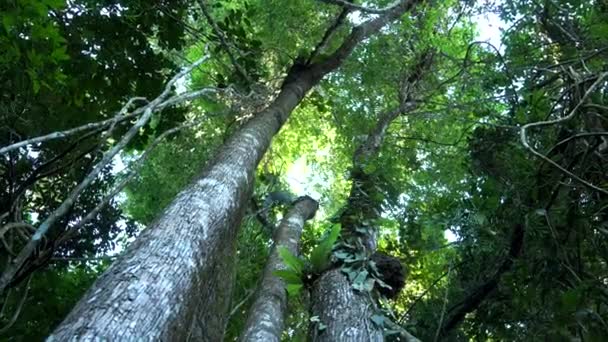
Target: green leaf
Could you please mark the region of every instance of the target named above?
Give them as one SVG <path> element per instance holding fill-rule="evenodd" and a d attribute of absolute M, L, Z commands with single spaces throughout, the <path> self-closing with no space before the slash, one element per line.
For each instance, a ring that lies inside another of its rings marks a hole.
<path fill-rule="evenodd" d="M 52 9 L 60 9 L 65 7 L 65 1 L 63 0 L 47 0 L 43 1 L 46 5 Z"/>
<path fill-rule="evenodd" d="M 69 59 L 69 57 L 66 52 L 66 48 L 65 46 L 61 46 L 61 47 L 54 49 L 52 53 L 51 54 L 51 58 L 55 60 L 56 61 L 64 61 Z"/>
<path fill-rule="evenodd" d="M 368 278 L 369 273 L 366 269 L 363 270 L 357 274 L 353 281 L 352 287 L 356 290 L 360 291 L 361 292 L 368 292 L 372 290 L 373 288 L 374 279 L 372 278 Z M 367 280 L 371 280 L 371 285 L 370 282 L 370 281 Z"/>
<path fill-rule="evenodd" d="M 327 328 L 327 325 L 326 325 L 322 322 L 318 316 L 311 316 L 309 320 L 310 320 L 311 323 L 317 323 L 317 328 L 320 332 L 321 331 Z"/>
<path fill-rule="evenodd" d="M 334 245 L 339 235 L 341 227 L 339 224 L 335 224 L 330 232 L 315 248 L 311 253 L 310 261 L 312 265 L 315 272 L 321 272 L 325 270 L 329 265 L 330 260 L 330 256 Z"/>
<path fill-rule="evenodd" d="M 286 287 L 287 292 L 289 296 L 294 297 L 298 295 L 303 287 L 303 284 L 288 284 Z"/>
<path fill-rule="evenodd" d="M 561 299 L 563 311 L 570 312 L 574 311 L 577 307 L 580 300 L 580 292 L 576 289 L 572 289 L 562 294 Z"/>
<path fill-rule="evenodd" d="M 291 270 L 278 270 L 273 272 L 273 276 L 274 275 L 282 279 L 288 284 L 302 284 L 302 280 L 299 274 Z"/>
<path fill-rule="evenodd" d="M 35 94 L 37 94 L 39 92 L 40 88 L 40 82 L 36 79 L 32 79 L 32 85 L 34 93 Z"/>
<path fill-rule="evenodd" d="M 368 175 L 373 173 L 377 170 L 377 166 L 376 165 L 372 163 L 369 163 L 364 166 L 364 170 L 363 170 L 365 174 L 369 174 Z"/>
<path fill-rule="evenodd" d="M 10 32 L 11 28 L 14 26 L 15 22 L 15 16 L 5 12 L 2 17 L 2 24 L 6 32 Z"/>
<path fill-rule="evenodd" d="M 357 226 L 355 229 L 355 231 L 363 234 L 368 234 L 370 230 L 370 229 L 367 228 L 369 227 L 361 226 Z"/>
<path fill-rule="evenodd" d="M 280 246 L 278 249 L 278 253 L 287 267 L 295 273 L 301 276 L 304 268 L 304 262 L 294 255 L 284 246 Z"/>
<path fill-rule="evenodd" d="M 366 292 L 370 292 L 373 290 L 376 280 L 376 279 L 370 277 L 368 278 L 367 278 L 363 284 L 363 290 Z"/>
<path fill-rule="evenodd" d="M 355 263 L 364 261 L 366 259 L 366 255 L 364 253 L 360 252 L 359 253 L 353 254 L 349 254 L 349 257 L 343 261 L 346 263 Z"/>
<path fill-rule="evenodd" d="M 342 260 L 349 258 L 351 255 L 350 253 L 343 251 L 338 251 L 334 253 L 334 255 L 337 259 Z"/>
<path fill-rule="evenodd" d="M 473 218 L 476 224 L 480 226 L 483 226 L 487 224 L 488 222 L 486 215 L 483 214 L 478 212 L 473 215 Z"/>
<path fill-rule="evenodd" d="M 350 281 L 352 282 L 358 273 L 358 271 L 357 271 L 351 267 L 346 266 L 341 268 L 341 272 L 347 275 Z"/>

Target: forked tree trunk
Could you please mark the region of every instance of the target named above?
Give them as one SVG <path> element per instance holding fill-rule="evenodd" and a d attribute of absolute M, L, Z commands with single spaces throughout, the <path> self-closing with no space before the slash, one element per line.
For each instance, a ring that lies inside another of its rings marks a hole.
<path fill-rule="evenodd" d="M 287 307 L 287 299 L 284 281 L 273 274 L 275 271 L 287 269 L 278 252 L 278 247 L 284 247 L 294 255 L 299 255 L 298 245 L 305 222 L 313 217 L 318 207 L 318 202 L 307 196 L 298 200 L 281 221 L 274 238 L 275 244 L 267 263 L 253 304 L 250 310 L 245 328 L 241 337 L 241 341 L 256 342 L 279 342 L 284 328 L 284 319 Z"/>
<path fill-rule="evenodd" d="M 340 217 L 342 239 L 351 237 L 361 242 L 361 252 L 370 255 L 375 252 L 377 231 L 371 231 L 367 234 L 360 234 L 357 229 L 366 221 L 372 222 L 380 217 L 382 201 L 370 195 L 377 191 L 373 175 L 366 173 L 365 166 L 377 157 L 390 125 L 400 114 L 413 110 L 417 105 L 412 96 L 418 84 L 432 63 L 433 52 L 424 52 L 411 70 L 404 83 L 401 95 L 402 102 L 398 109 L 383 112 L 363 143 L 355 151 L 352 159 L 353 167 L 351 174 L 352 185 L 347 204 Z M 312 341 L 383 341 L 383 329 L 375 325 L 370 319 L 376 312 L 377 306 L 370 293 L 364 293 L 355 291 L 347 277 L 338 267 L 324 273 L 316 280 L 312 290 L 312 315 L 318 317 L 320 323 L 310 325 L 309 335 Z M 414 342 L 415 338 L 405 338 Z"/>
<path fill-rule="evenodd" d="M 51 336 L 51 340 L 65 341 L 98 339 L 107 340 L 154 340 L 177 341 L 186 340 L 221 341 L 226 322 L 225 315 L 230 296 L 236 233 L 252 189 L 255 170 L 272 139 L 309 90 L 327 74 L 341 65 L 360 41 L 375 33 L 387 23 L 399 17 L 418 2 L 403 0 L 381 15 L 354 28 L 338 49 L 328 57 L 317 63 L 292 67 L 277 98 L 268 108 L 259 113 L 228 140 L 202 174 L 175 198 L 154 223 L 149 226 L 126 251 L 95 283 Z"/>
<path fill-rule="evenodd" d="M 237 231 L 254 183 L 254 171 L 275 134 L 313 83 L 311 78 L 300 77 L 285 85 L 274 103 L 248 123 L 223 146 L 207 170 L 176 197 L 155 222 L 148 227 L 127 250 L 95 283 L 51 337 L 60 340 L 99 338 L 114 340 L 148 339 L 221 341 L 226 324 L 225 315 L 229 305 L 233 275 L 233 264 Z"/>

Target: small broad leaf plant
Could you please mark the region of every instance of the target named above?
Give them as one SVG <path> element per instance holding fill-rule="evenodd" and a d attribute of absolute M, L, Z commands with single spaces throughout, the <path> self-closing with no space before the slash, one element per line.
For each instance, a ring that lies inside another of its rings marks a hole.
<path fill-rule="evenodd" d="M 282 246 L 277 249 L 286 267 L 286 270 L 278 270 L 273 273 L 285 281 L 288 295 L 293 298 L 299 296 L 304 288 L 311 286 L 320 275 L 334 265 L 341 265 L 341 270 L 348 278 L 355 290 L 373 296 L 380 305 L 381 309 L 370 318 L 372 322 L 382 328 L 387 335 L 397 333 L 396 325 L 390 317 L 395 315 L 385 309 L 390 307 L 383 296 L 373 288 L 381 287 L 391 290 L 391 286 L 384 282 L 375 262 L 368 256 L 365 248 L 361 248 L 361 239 L 354 236 L 339 240 L 341 225 L 336 223 L 312 251 L 309 258 L 295 256 L 289 250 Z M 370 227 L 357 227 L 357 234 L 370 234 Z M 319 318 L 315 316 L 310 319 L 322 331 L 326 326 L 321 322 L 315 322 Z"/>

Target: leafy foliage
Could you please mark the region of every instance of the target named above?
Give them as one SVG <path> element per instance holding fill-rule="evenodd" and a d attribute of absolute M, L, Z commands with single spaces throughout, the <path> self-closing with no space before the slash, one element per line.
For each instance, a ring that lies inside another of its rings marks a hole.
<path fill-rule="evenodd" d="M 318 218 L 302 233 L 302 259 L 280 250 L 288 269 L 276 273 L 288 283 L 291 314 L 285 340 L 305 335 L 310 320 L 303 289 L 327 268 L 339 266 L 357 291 L 372 294 L 383 306 L 370 320 L 397 340 L 403 327 L 422 340 L 605 340 L 608 335 L 607 266 L 608 203 L 606 175 L 608 86 L 605 79 L 589 90 L 608 68 L 608 6 L 602 1 L 550 0 L 497 2 L 446 1 L 430 3 L 366 40 L 347 60 L 308 95 L 274 139 L 257 172 L 249 208 L 238 234 L 235 285 L 226 340 L 237 340 L 246 319 L 248 307 L 272 243 L 273 226 L 281 217 L 281 208 L 263 205 L 269 194 L 283 190 L 320 199 Z M 20 319 L 3 335 L 16 340 L 42 340 L 107 264 L 90 259 L 115 254 L 144 226 L 152 222 L 191 179 L 200 174 L 224 141 L 271 101 L 291 64 L 330 53 L 355 24 L 373 16 L 356 10 L 350 13 L 315 57 L 310 55 L 343 9 L 323 1 L 206 0 L 208 13 L 226 39 L 225 43 L 195 1 L 6 0 L 0 5 L 0 146 L 112 117 L 132 95 L 153 98 L 180 66 L 208 52 L 212 58 L 172 91 L 179 92 L 213 86 L 226 91 L 221 95 L 193 100 L 187 106 L 164 111 L 143 128 L 113 167 L 107 167 L 60 221 L 50 231 L 43 246 L 18 275 L 0 322 L 7 324 L 30 275 L 34 274 Z M 85 176 L 127 125 L 116 125 L 106 141 L 101 130 L 31 145 L 0 156 L 0 228 L 11 221 L 37 225 L 58 207 L 65 196 Z M 415 109 L 397 116 L 387 128 L 384 139 L 373 159 L 356 159 L 357 150 L 385 112 L 399 106 L 402 81 L 427 53 L 433 56 L 431 67 L 422 74 L 413 98 Z M 69 232 L 124 176 L 119 164 L 129 165 L 162 133 L 184 121 L 205 117 L 206 121 L 194 130 L 185 130 L 158 146 L 125 191 L 76 232 Z M 379 288 L 389 289 L 372 257 L 371 236 L 378 251 L 395 257 L 407 270 L 406 287 L 391 302 L 376 297 Z M 23 246 L 32 233 L 26 227 L 3 231 L 0 258 L 2 266 Z M 480 15 L 488 15 L 502 27 L 500 47 L 478 40 Z M 528 148 L 522 142 L 522 126 L 541 121 L 552 123 L 526 128 Z M 388 1 L 365 1 L 366 6 L 381 7 Z M 530 148 L 546 157 L 538 159 Z"/>
<path fill-rule="evenodd" d="M 303 260 L 292 254 L 289 250 L 282 246 L 278 246 L 278 252 L 287 269 L 285 270 L 276 270 L 273 274 L 284 280 L 286 284 L 286 289 L 289 295 L 294 297 L 298 295 L 305 285 L 310 285 L 319 275 L 330 267 L 332 262 L 332 251 L 339 236 L 340 232 L 340 225 L 333 225 L 326 235 L 319 242 L 312 250 L 309 257 Z"/>
<path fill-rule="evenodd" d="M 322 239 L 319 243 L 311 252 L 310 261 L 312 272 L 317 273 L 321 273 L 329 267 L 331 259 L 330 259 L 332 251 L 340 233 L 340 225 L 333 225 L 326 237 Z"/>

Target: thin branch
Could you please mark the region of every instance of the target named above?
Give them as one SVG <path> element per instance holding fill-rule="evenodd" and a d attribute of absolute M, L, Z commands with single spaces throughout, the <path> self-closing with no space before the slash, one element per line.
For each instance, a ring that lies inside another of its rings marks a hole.
<path fill-rule="evenodd" d="M 457 304 L 451 307 L 448 311 L 448 319 L 440 327 L 440 337 L 444 337 L 448 332 L 454 328 L 464 319 L 467 314 L 476 310 L 490 294 L 496 290 L 503 275 L 510 271 L 515 261 L 520 255 L 522 251 L 525 232 L 524 225 L 518 223 L 514 228 L 510 241 L 509 249 L 507 255 L 492 277 L 482 284 L 476 287 L 461 301 Z"/>
<path fill-rule="evenodd" d="M 269 221 L 267 216 L 267 212 L 269 208 L 260 208 L 256 201 L 254 197 L 252 197 L 251 200 L 251 204 L 253 211 L 253 213 L 249 215 L 255 216 L 258 221 L 267 231 L 271 236 L 276 227 Z"/>
<path fill-rule="evenodd" d="M 608 71 L 599 75 L 597 79 L 585 93 L 581 99 L 568 115 L 554 120 L 541 121 L 527 124 L 522 127 L 520 131 L 520 139 L 523 146 L 536 156 L 546 162 L 552 165 L 562 172 L 588 187 L 605 194 L 608 194 L 608 190 L 603 189 L 588 182 L 567 170 L 557 163 L 543 154 L 537 151 L 529 144 L 526 133 L 527 129 L 534 127 L 553 125 L 567 121 L 573 118 L 577 113 L 578 109 L 603 80 L 608 75 Z"/>
<path fill-rule="evenodd" d="M 438 145 L 452 147 L 457 145 L 461 142 L 468 132 L 471 126 L 467 128 L 466 128 L 458 139 L 454 142 L 448 143 L 449 142 L 445 142 L 433 141 L 435 140 L 420 137 L 416 137 L 398 136 L 400 139 L 407 140 L 412 140 L 419 141 L 425 143 L 437 144 Z"/>
<path fill-rule="evenodd" d="M 72 233 L 75 232 L 95 217 L 110 201 L 113 198 L 125 188 L 128 184 L 138 173 L 139 168 L 142 166 L 149 156 L 151 151 L 161 143 L 166 138 L 186 128 L 189 128 L 197 125 L 203 122 L 207 118 L 205 118 L 191 122 L 188 122 L 168 130 L 159 135 L 146 149 L 136 161 L 129 166 L 129 171 L 119 184 L 112 189 L 97 205 L 93 210 L 88 213 L 85 217 L 73 226 L 69 228 L 63 236 L 57 241 L 57 246 L 70 238 Z"/>
<path fill-rule="evenodd" d="M 31 281 L 33 275 L 30 275 L 27 282 L 25 286 L 24 292 L 16 310 L 15 311 L 11 319 L 4 327 L 0 328 L 0 334 L 2 334 L 12 327 L 17 320 L 22 310 L 24 304 L 27 298 Z"/>
<path fill-rule="evenodd" d="M 445 272 L 437 278 L 434 281 L 421 295 L 419 295 L 409 307 L 408 309 L 401 317 L 398 321 L 399 324 L 403 323 L 403 322 L 409 313 L 411 312 L 418 302 L 420 302 L 430 291 L 436 285 L 444 278 L 449 275 L 450 268 L 449 270 Z"/>
<path fill-rule="evenodd" d="M 99 174 L 112 160 L 139 132 L 150 120 L 153 114 L 161 109 L 168 102 L 175 98 L 183 99 L 179 95 L 172 98 L 166 99 L 176 82 L 184 76 L 209 59 L 209 55 L 206 55 L 201 58 L 177 74 L 166 84 L 164 89 L 158 97 L 141 108 L 144 112 L 122 138 L 122 139 L 107 151 L 93 169 L 68 195 L 61 205 L 46 218 L 40 225 L 30 240 L 23 248 L 11 264 L 4 271 L 0 278 L 0 293 L 6 288 L 31 255 L 50 228 L 54 223 L 67 213 L 83 191 L 96 179 Z M 207 92 L 214 92 L 216 89 L 207 89 Z M 197 94 L 203 95 L 203 90 L 199 90 Z M 173 105 L 176 101 L 170 103 Z"/>
<path fill-rule="evenodd" d="M 228 320 L 237 312 L 239 308 L 243 306 L 251 297 L 255 292 L 256 291 L 250 290 L 249 290 L 247 295 L 245 296 L 243 300 L 236 304 L 232 310 L 230 312 L 227 319 Z"/>
<path fill-rule="evenodd" d="M 338 5 L 349 9 L 368 13 L 373 14 L 383 14 L 391 10 L 402 2 L 399 0 L 395 1 L 389 5 L 385 7 L 380 9 L 367 7 L 355 4 L 345 0 L 319 0 L 319 1 L 330 4 Z"/>
<path fill-rule="evenodd" d="M 41 179 L 48 177 L 71 165 L 82 158 L 85 155 L 92 152 L 95 148 L 93 147 L 86 150 L 65 164 L 54 167 L 54 169 L 43 171 L 53 164 L 59 161 L 66 156 L 72 151 L 81 146 L 84 141 L 102 131 L 103 127 L 84 134 L 77 139 L 66 149 L 49 160 L 44 162 L 38 167 L 18 186 L 13 195 L 14 202 L 11 207 L 13 210 L 17 200 L 24 194 L 27 189 Z"/>
<path fill-rule="evenodd" d="M 342 25 L 347 16 L 350 12 L 350 9 L 345 7 L 335 19 L 333 23 L 328 27 L 319 43 L 316 46 L 305 64 L 310 64 L 315 57 L 321 53 L 326 47 L 330 39 L 341 25 Z"/>
<path fill-rule="evenodd" d="M 516 80 L 511 71 L 509 66 L 506 61 L 505 57 L 501 54 L 500 49 L 493 44 L 487 41 L 475 41 L 470 44 L 467 51 L 467 56 L 470 50 L 473 45 L 480 45 L 484 44 L 492 48 L 496 54 L 500 62 L 503 66 L 505 75 L 511 81 L 509 84 L 511 88 L 512 94 L 508 98 L 511 102 L 512 105 L 516 105 L 518 103 L 517 96 L 517 90 L 515 87 Z"/>
<path fill-rule="evenodd" d="M 10 290 L 7 290 L 5 298 L 0 309 L 0 317 L 4 317 L 6 309 L 7 309 L 8 305 L 8 299 L 11 294 L 11 290 L 13 289 L 8 289 Z"/>
<path fill-rule="evenodd" d="M 598 136 L 608 136 L 608 132 L 582 132 L 584 133 L 579 133 L 571 136 L 561 141 L 556 144 L 548 151 L 546 155 L 551 155 L 552 152 L 559 146 L 569 142 L 575 139 L 587 137 Z"/>
<path fill-rule="evenodd" d="M 400 336 L 404 338 L 406 342 L 421 342 L 421 340 L 417 338 L 410 333 L 408 331 L 401 327 L 400 330 Z"/>
<path fill-rule="evenodd" d="M 43 136 L 40 136 L 15 143 L 11 145 L 0 148 L 0 155 L 4 154 L 21 147 L 41 142 L 63 138 L 82 132 L 116 124 L 135 117 L 141 114 L 145 108 L 143 107 L 136 110 L 130 114 L 126 115 L 126 110 L 136 101 L 144 101 L 147 99 L 140 97 L 135 97 L 130 99 L 126 105 L 119 111 L 115 117 L 97 122 L 87 124 L 67 130 L 54 132 Z"/>
<path fill-rule="evenodd" d="M 185 22 L 171 13 L 171 11 L 166 8 L 166 5 L 162 4 L 159 7 L 165 16 L 166 15 L 180 25 L 187 31 L 191 34 L 196 38 L 203 40 L 208 38 L 207 35 Z"/>
<path fill-rule="evenodd" d="M 225 88 L 207 87 L 205 88 L 188 92 L 173 96 L 161 103 L 155 108 L 157 112 L 176 104 L 181 103 L 195 99 L 199 98 L 204 95 L 212 93 L 217 93 L 230 90 L 230 88 Z"/>
<path fill-rule="evenodd" d="M 600 109 L 606 111 L 608 111 L 608 107 L 607 106 L 603 106 L 596 104 L 590 103 L 592 104 L 587 104 L 584 106 L 589 107 Z"/>
<path fill-rule="evenodd" d="M 237 70 L 245 79 L 249 84 L 253 84 L 252 80 L 244 68 L 240 65 L 231 51 L 231 45 L 238 51 L 233 45 L 229 43 L 223 31 L 219 27 L 209 12 L 205 3 L 205 0 L 197 0 L 203 14 L 215 33 L 218 37 L 222 46 L 223 46 L 232 63 Z"/>
<path fill-rule="evenodd" d="M 11 229 L 16 228 L 17 234 L 19 234 L 25 241 L 29 240 L 29 236 L 28 236 L 19 229 L 22 228 L 28 228 L 35 232 L 35 228 L 28 223 L 24 222 L 12 222 L 8 223 L 0 228 L 0 241 L 3 245 L 5 249 L 10 255 L 14 256 L 16 255 L 9 244 L 5 239 L 4 235 Z"/>
<path fill-rule="evenodd" d="M 440 334 L 442 326 L 446 311 L 447 303 L 448 303 L 449 287 L 449 276 L 452 269 L 452 266 L 450 262 L 447 273 L 448 280 L 448 284 L 446 286 L 444 298 L 444 301 L 438 325 L 435 335 L 434 340 L 434 342 L 438 342 Z"/>
<path fill-rule="evenodd" d="M 4 234 L 9 230 L 13 228 L 19 228 L 23 227 L 31 229 L 35 231 L 35 229 L 31 224 L 24 222 L 10 222 L 12 223 L 8 223 L 0 228 L 0 238 L 3 238 Z"/>

